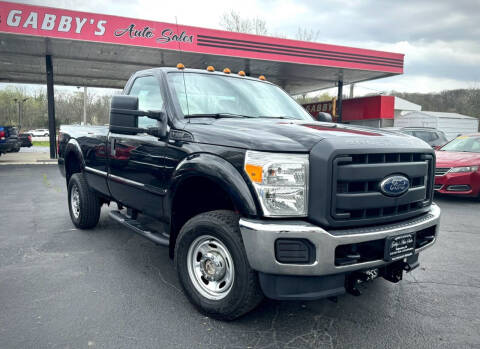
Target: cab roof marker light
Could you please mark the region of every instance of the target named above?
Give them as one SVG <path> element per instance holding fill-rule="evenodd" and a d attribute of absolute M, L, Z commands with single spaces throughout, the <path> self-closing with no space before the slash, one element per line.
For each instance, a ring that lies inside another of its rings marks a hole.
<path fill-rule="evenodd" d="M 238 75 L 241 76 L 246 76 L 246 73 L 242 70 L 238 72 Z"/>
<path fill-rule="evenodd" d="M 210 72 L 214 72 L 215 71 L 214 67 L 210 65 L 211 66 L 208 66 L 206 70 Z"/>
<path fill-rule="evenodd" d="M 231 72 L 232 71 L 228 68 L 226 68 L 222 71 L 226 74 L 230 74 Z"/>
<path fill-rule="evenodd" d="M 260 80 L 265 81 L 266 79 L 264 75 L 260 75 L 259 78 Z"/>
<path fill-rule="evenodd" d="M 180 63 L 178 63 L 176 67 L 177 67 L 177 69 L 181 70 L 185 69 L 185 68 L 184 64 Z"/>

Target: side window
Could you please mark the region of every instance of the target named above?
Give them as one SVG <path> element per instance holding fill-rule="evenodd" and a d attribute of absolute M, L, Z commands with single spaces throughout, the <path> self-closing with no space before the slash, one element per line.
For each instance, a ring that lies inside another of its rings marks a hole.
<path fill-rule="evenodd" d="M 162 97 L 158 80 L 153 76 L 143 76 L 145 77 L 140 77 L 135 80 L 130 90 L 129 95 L 137 96 L 139 100 L 139 110 L 145 110 L 143 111 L 154 110 L 162 110 L 164 102 Z M 138 128 L 144 128 L 153 127 L 157 126 L 157 121 L 146 116 L 138 117 Z"/>

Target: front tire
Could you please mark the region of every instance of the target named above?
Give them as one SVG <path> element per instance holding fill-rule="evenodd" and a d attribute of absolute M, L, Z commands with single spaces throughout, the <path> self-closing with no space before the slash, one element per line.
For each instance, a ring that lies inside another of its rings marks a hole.
<path fill-rule="evenodd" d="M 182 228 L 176 241 L 175 254 L 175 264 L 180 282 L 189 300 L 202 312 L 211 317 L 224 320 L 232 320 L 241 316 L 255 308 L 264 297 L 259 285 L 257 272 L 252 269 L 249 265 L 238 224 L 239 216 L 235 212 L 219 210 L 199 214 L 188 221 Z"/>
<path fill-rule="evenodd" d="M 71 176 L 68 185 L 68 198 L 69 210 L 72 222 L 77 228 L 84 229 L 90 229 L 96 226 L 99 220 L 101 208 L 100 200 L 94 192 L 89 187 L 83 173 L 76 173 Z"/>

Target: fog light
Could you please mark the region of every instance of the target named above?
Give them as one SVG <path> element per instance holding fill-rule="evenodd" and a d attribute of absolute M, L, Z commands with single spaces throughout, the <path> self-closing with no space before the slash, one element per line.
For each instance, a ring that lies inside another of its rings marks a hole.
<path fill-rule="evenodd" d="M 467 191 L 471 190 L 471 187 L 468 185 L 450 185 L 447 187 L 447 191 Z"/>
<path fill-rule="evenodd" d="M 315 258 L 315 248 L 313 244 L 309 241 L 305 239 L 287 239 L 277 239 L 275 242 L 275 254 L 277 261 L 282 263 L 289 264 L 310 264 L 314 262 Z"/>

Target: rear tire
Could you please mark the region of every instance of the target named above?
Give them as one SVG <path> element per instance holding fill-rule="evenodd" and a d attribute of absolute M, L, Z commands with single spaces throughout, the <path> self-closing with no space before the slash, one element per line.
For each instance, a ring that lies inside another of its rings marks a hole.
<path fill-rule="evenodd" d="M 68 184 L 68 201 L 70 216 L 73 223 L 77 228 L 84 229 L 90 229 L 95 227 L 99 220 L 101 208 L 101 204 L 99 199 L 95 193 L 90 189 L 83 173 L 74 173 L 71 177 Z"/>
<path fill-rule="evenodd" d="M 230 211 L 220 210 L 200 214 L 190 219 L 182 228 L 176 241 L 175 254 L 175 263 L 179 280 L 188 299 L 203 313 L 214 318 L 225 320 L 233 320 L 245 314 L 255 308 L 263 300 L 263 294 L 259 285 L 257 272 L 250 267 L 245 250 L 238 224 L 239 215 Z"/>

